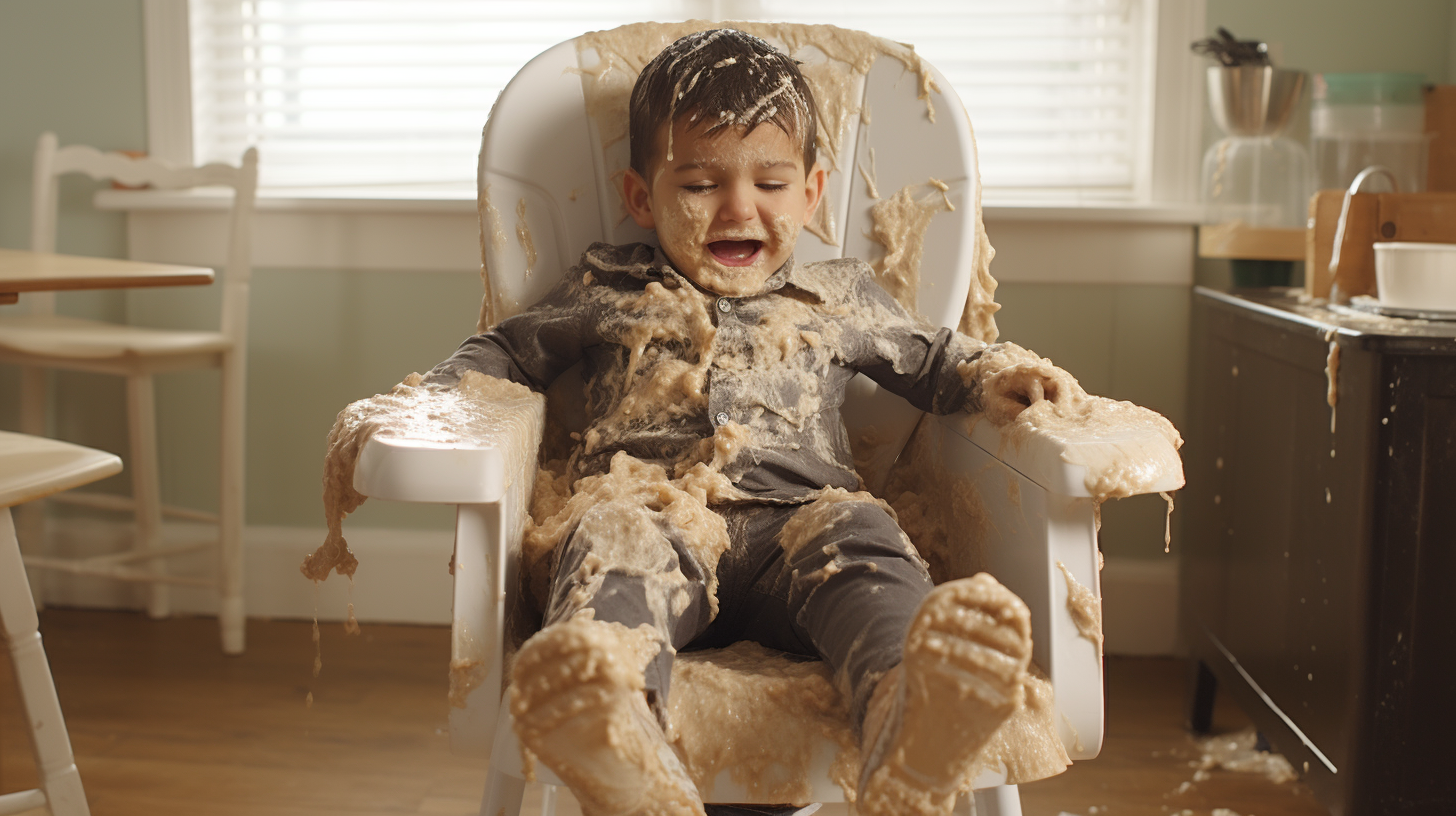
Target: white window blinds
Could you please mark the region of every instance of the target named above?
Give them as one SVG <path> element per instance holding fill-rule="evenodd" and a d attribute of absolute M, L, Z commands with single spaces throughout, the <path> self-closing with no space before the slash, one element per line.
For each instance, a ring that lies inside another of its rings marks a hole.
<path fill-rule="evenodd" d="M 495 96 L 524 63 L 547 47 L 580 33 L 646 19 L 675 20 L 706 16 L 825 23 L 862 29 L 915 45 L 949 80 L 970 110 L 978 137 L 985 185 L 1000 191 L 1075 191 L 1078 195 L 1130 197 L 1142 182 L 1136 159 L 1149 141 L 1153 28 L 1147 0 L 614 0 L 213 0 L 190 0 L 195 153 L 200 160 L 235 159 L 248 145 L 260 146 L 264 187 L 351 186 L 467 182 L 472 179 L 480 131 Z"/>

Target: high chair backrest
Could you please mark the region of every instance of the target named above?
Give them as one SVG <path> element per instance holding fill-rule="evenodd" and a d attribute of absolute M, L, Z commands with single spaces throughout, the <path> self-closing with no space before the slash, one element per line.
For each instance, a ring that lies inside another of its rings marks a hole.
<path fill-rule="evenodd" d="M 958 326 L 974 282 L 982 315 L 994 310 L 982 268 L 990 258 L 979 215 L 980 187 L 974 138 L 962 104 L 942 75 L 906 46 L 858 32 L 822 26 L 691 21 L 687 23 L 641 23 L 556 44 L 523 67 L 498 98 L 484 130 L 478 176 L 485 299 L 482 308 L 482 329 L 538 300 L 593 242 L 656 241 L 627 217 L 620 196 L 621 177 L 628 165 L 627 100 L 638 72 L 661 49 L 689 31 L 728 26 L 759 34 L 801 61 L 820 108 L 820 161 L 831 172 L 816 229 L 832 241 L 806 230 L 799 238 L 795 257 L 802 261 L 855 257 L 910 270 L 919 247 L 918 280 L 896 295 L 936 326 Z M 893 459 L 921 414 L 860 376 L 852 387 L 843 412 L 853 440 L 871 421 Z M 921 244 L 900 219 L 930 218 Z M 884 210 L 877 226 L 876 205 Z M 886 286 L 895 295 L 897 280 Z"/>
<path fill-rule="evenodd" d="M 112 180 L 128 186 L 147 185 L 157 189 L 179 189 L 225 185 L 233 190 L 227 261 L 224 267 L 221 330 L 239 348 L 246 337 L 248 294 L 251 271 L 251 217 L 256 196 L 257 176 L 257 150 L 251 147 L 243 154 L 241 166 L 216 163 L 195 167 L 177 167 L 152 158 L 138 158 L 81 145 L 59 147 L 55 133 L 46 132 L 39 138 L 33 166 L 31 249 L 37 252 L 55 252 L 58 203 L 59 176 L 69 173 L 83 173 L 96 180 Z M 31 313 L 54 313 L 54 293 L 32 293 L 24 298 Z"/>

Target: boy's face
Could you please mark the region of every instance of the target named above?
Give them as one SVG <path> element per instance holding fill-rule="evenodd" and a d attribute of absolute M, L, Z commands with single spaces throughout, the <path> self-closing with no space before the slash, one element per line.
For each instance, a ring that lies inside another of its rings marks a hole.
<path fill-rule="evenodd" d="M 823 193 L 826 173 L 818 165 L 806 175 L 801 146 L 775 125 L 766 122 L 745 137 L 742 128 L 726 128 L 706 138 L 688 129 L 686 116 L 671 125 L 672 160 L 667 161 L 668 125 L 661 129 L 649 181 L 630 168 L 623 181 L 626 205 L 637 225 L 655 230 L 663 251 L 678 270 L 701 287 L 725 296 L 745 296 L 759 293 L 766 281 L 793 253 L 798 233 L 813 215 Z"/>

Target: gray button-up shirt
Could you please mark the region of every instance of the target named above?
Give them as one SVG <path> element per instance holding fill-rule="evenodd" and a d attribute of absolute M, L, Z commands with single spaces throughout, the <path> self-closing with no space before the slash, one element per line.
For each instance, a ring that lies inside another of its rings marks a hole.
<path fill-rule="evenodd" d="M 701 461 L 721 470 L 750 501 L 800 502 L 824 487 L 859 488 L 840 411 L 846 384 L 859 371 L 924 411 L 942 414 L 970 407 L 973 389 L 957 372 L 957 363 L 979 356 L 985 344 L 912 315 L 875 282 L 870 266 L 854 258 L 797 265 L 792 258 L 770 277 L 759 295 L 729 298 L 705 291 L 674 269 L 661 250 L 651 246 L 593 244 L 557 286 L 535 305 L 467 341 L 427 376 L 430 381 L 452 382 L 468 368 L 544 391 L 564 370 L 581 361 L 586 389 L 587 424 L 571 463 L 576 476 L 603 473 L 616 451 L 665 466 L 670 477 Z"/>

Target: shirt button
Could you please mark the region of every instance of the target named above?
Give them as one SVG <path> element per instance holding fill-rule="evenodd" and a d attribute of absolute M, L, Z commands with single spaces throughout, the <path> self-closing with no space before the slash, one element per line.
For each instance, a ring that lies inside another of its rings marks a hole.
<path fill-rule="evenodd" d="M 718 412 L 714 418 L 715 424 L 722 426 L 728 424 L 730 420 L 730 415 L 726 412 Z"/>
<path fill-rule="evenodd" d="M 720 313 L 727 314 L 732 311 L 732 304 L 728 298 L 719 298 L 717 301 L 717 307 Z"/>

